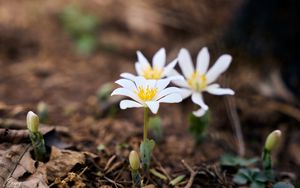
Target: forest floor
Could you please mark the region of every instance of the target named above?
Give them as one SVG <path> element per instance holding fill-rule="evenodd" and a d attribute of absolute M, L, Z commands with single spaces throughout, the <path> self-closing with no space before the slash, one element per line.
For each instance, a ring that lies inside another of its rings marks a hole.
<path fill-rule="evenodd" d="M 220 37 L 221 28 L 230 21 L 230 13 L 236 6 L 233 2 L 228 4 L 226 8 L 220 8 L 215 20 L 195 20 L 195 24 L 209 25 L 208 29 L 193 33 L 193 24 L 181 25 L 181 22 L 171 25 L 165 24 L 166 20 L 162 18 L 166 13 L 162 9 L 160 14 L 152 11 L 156 5 L 140 4 L 134 1 L 130 3 L 99 1 L 95 0 L 85 3 L 79 3 L 83 9 L 100 18 L 100 25 L 97 29 L 97 41 L 102 45 L 90 55 L 82 56 L 75 52 L 72 39 L 64 30 L 58 16 L 70 2 L 57 0 L 44 2 L 11 0 L 0 2 L 0 127 L 4 132 L 0 132 L 0 153 L 1 165 L 7 172 L 2 171 L 1 176 L 5 181 L 13 176 L 15 181 L 34 182 L 42 179 L 53 187 L 83 186 L 94 187 L 131 187 L 131 182 L 128 155 L 132 149 L 138 150 L 142 138 L 143 114 L 141 109 L 118 110 L 112 117 L 97 101 L 97 91 L 103 84 L 116 81 L 122 72 L 134 72 L 135 54 L 136 50 L 140 50 L 149 58 L 162 46 L 166 47 L 169 61 L 174 58 L 180 47 L 187 47 L 194 55 L 205 45 L 209 45 L 213 60 L 226 51 L 221 44 L 216 44 Z M 218 97 L 205 95 L 205 99 L 211 108 L 211 119 L 207 137 L 198 145 L 188 131 L 188 114 L 193 108 L 191 100 L 187 100 L 180 104 L 162 105 L 159 112 L 163 126 L 163 140 L 155 147 L 152 163 L 152 167 L 166 176 L 164 180 L 152 174 L 146 175 L 145 182 L 149 187 L 168 187 L 169 181 L 180 175 L 186 175 L 181 186 L 187 184 L 192 174 L 196 172 L 192 187 L 234 187 L 232 180 L 233 172 L 220 167 L 220 157 L 225 153 L 238 154 L 240 141 L 236 139 L 234 125 L 240 124 L 242 128 L 245 153 L 246 158 L 260 157 L 266 136 L 275 129 L 280 129 L 283 133 L 282 142 L 273 156 L 275 168 L 280 179 L 288 178 L 295 182 L 300 176 L 300 125 L 300 112 L 298 104 L 289 98 L 290 92 L 273 86 L 282 84 L 276 67 L 267 75 L 263 74 L 264 69 L 257 65 L 253 66 L 247 57 L 240 55 L 236 58 L 237 51 L 228 51 L 233 53 L 234 60 L 230 69 L 221 80 L 221 84 L 234 89 L 237 94 L 233 97 Z M 28 110 L 37 111 L 37 104 L 43 100 L 49 107 L 49 119 L 42 127 L 47 145 L 52 146 L 49 161 L 36 167 L 30 156 L 30 150 L 25 118 Z M 149 24 L 139 22 L 138 17 L 135 24 L 127 21 L 140 16 L 144 18 L 163 19 L 161 22 L 149 20 Z M 203 5 L 207 10 L 204 16 L 209 16 L 212 12 L 210 2 Z M 5 162 L 4 157 L 15 152 L 17 157 Z M 18 168 L 20 164 L 25 166 L 23 171 Z M 190 29 L 186 31 L 182 27 Z"/>

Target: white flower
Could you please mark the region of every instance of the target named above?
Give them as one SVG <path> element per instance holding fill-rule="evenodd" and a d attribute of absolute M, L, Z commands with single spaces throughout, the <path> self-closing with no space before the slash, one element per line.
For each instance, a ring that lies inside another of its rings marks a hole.
<path fill-rule="evenodd" d="M 122 109 L 138 107 L 148 107 L 152 113 L 156 114 L 159 108 L 159 103 L 177 103 L 182 101 L 182 96 L 178 93 L 180 93 L 180 89 L 176 87 L 170 87 L 166 88 L 168 84 L 169 84 L 171 80 L 167 78 L 158 80 L 147 80 L 144 78 L 139 76 L 132 79 L 120 79 L 115 82 L 123 87 L 114 90 L 111 95 L 123 95 L 129 97 L 134 100 L 122 100 L 120 103 L 120 108 Z"/>
<path fill-rule="evenodd" d="M 162 48 L 153 56 L 152 63 L 152 67 L 149 62 L 143 54 L 139 51 L 137 51 L 138 62 L 135 63 L 135 68 L 138 75 L 144 77 L 145 79 L 149 79 L 156 80 L 166 77 L 174 68 L 177 62 L 177 59 L 174 60 L 166 66 L 165 67 L 166 61 L 166 52 L 164 48 Z M 130 73 L 123 73 L 122 72 L 121 77 L 129 79 L 133 80 L 132 79 L 136 76 Z"/>
<path fill-rule="evenodd" d="M 179 65 L 186 80 L 173 80 L 172 82 L 176 85 L 186 89 L 182 89 L 182 94 L 183 98 L 191 96 L 193 102 L 201 107 L 198 111 L 193 112 L 195 116 L 200 116 L 204 115 L 206 110 L 208 110 L 208 106 L 204 102 L 202 92 L 207 92 L 214 95 L 234 95 L 234 91 L 228 88 L 220 88 L 220 84 L 214 83 L 221 74 L 226 71 L 230 64 L 232 59 L 231 55 L 225 54 L 220 56 L 214 65 L 208 70 L 210 56 L 208 50 L 205 46 L 198 54 L 197 59 L 196 69 L 194 68 L 191 57 L 189 53 L 186 49 L 181 49 L 178 56 Z M 178 75 L 180 74 L 173 69 L 172 74 L 174 75 Z"/>

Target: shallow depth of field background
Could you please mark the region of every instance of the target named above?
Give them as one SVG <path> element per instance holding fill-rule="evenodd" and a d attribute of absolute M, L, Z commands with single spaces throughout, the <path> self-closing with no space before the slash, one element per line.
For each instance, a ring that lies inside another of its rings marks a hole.
<path fill-rule="evenodd" d="M 235 90 L 237 95 L 229 98 L 205 95 L 205 100 L 212 110 L 212 121 L 209 129 L 210 137 L 198 147 L 187 131 L 187 114 L 193 109 L 190 99 L 180 104 L 162 105 L 160 112 L 164 126 L 164 141 L 159 147 L 158 159 L 172 166 L 185 157 L 190 164 L 199 164 L 204 161 L 215 161 L 225 152 L 237 152 L 236 142 L 232 125 L 238 121 L 242 127 L 247 157 L 260 156 L 264 140 L 268 133 L 275 129 L 283 130 L 283 141 L 275 156 L 275 165 L 278 170 L 293 173 L 296 177 L 300 177 L 300 102 L 299 27 L 300 2 L 293 0 L 200 0 L 179 1 L 169 0 L 165 1 L 113 0 L 65 1 L 59 0 L 38 1 L 32 0 L 21 1 L 15 0 L 0 0 L 0 119 L 10 115 L 1 110 L 8 106 L 14 109 L 14 118 L 22 119 L 26 109 L 34 109 L 41 100 L 49 105 L 49 124 L 66 126 L 72 135 L 69 141 L 75 143 L 78 150 L 95 151 L 98 144 L 104 144 L 112 150 L 120 143 L 136 144 L 141 137 L 143 116 L 141 109 L 132 109 L 118 112 L 114 118 L 97 114 L 96 105 L 96 92 L 103 84 L 117 80 L 122 72 L 134 72 L 134 64 L 136 60 L 136 51 L 141 50 L 149 60 L 159 48 L 166 47 L 168 62 L 175 58 L 180 48 L 184 47 L 191 51 L 194 61 L 199 50 L 207 45 L 211 55 L 211 66 L 222 53 L 230 53 L 234 58 L 229 70 L 220 78 L 220 83 Z M 232 118 L 231 110 L 237 111 L 238 119 Z M 15 113 L 19 109 L 21 113 Z"/>

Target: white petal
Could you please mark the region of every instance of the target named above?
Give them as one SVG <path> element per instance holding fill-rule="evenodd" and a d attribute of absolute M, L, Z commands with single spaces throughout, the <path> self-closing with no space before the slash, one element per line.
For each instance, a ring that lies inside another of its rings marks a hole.
<path fill-rule="evenodd" d="M 172 93 L 172 94 L 167 95 L 164 97 L 158 100 L 158 102 L 171 103 L 177 103 L 182 101 L 182 98 L 180 94 L 176 93 Z"/>
<path fill-rule="evenodd" d="M 173 83 L 178 86 L 180 87 L 189 88 L 189 86 L 186 80 L 172 80 L 172 84 Z"/>
<path fill-rule="evenodd" d="M 125 88 L 133 91 L 137 89 L 136 86 L 132 80 L 126 79 L 120 79 L 115 82 L 116 83 Z"/>
<path fill-rule="evenodd" d="M 219 76 L 221 74 L 226 71 L 229 66 L 231 62 L 232 58 L 230 55 L 225 54 L 220 57 L 212 67 L 207 73 L 206 76 L 207 80 L 207 84 L 209 84 L 215 81 Z"/>
<path fill-rule="evenodd" d="M 194 71 L 194 69 L 191 57 L 189 53 L 186 49 L 182 48 L 179 53 L 178 57 L 179 65 L 185 77 L 188 78 L 191 76 Z"/>
<path fill-rule="evenodd" d="M 162 78 L 164 76 L 169 76 L 169 75 L 174 68 L 178 61 L 178 59 L 176 59 L 174 60 L 165 67 L 162 74 Z"/>
<path fill-rule="evenodd" d="M 189 88 L 189 86 L 186 80 L 182 79 L 180 80 L 176 80 L 172 79 L 172 83 L 173 83 L 178 86 L 181 87 Z M 172 70 L 170 75 L 175 76 L 180 76 L 180 75 L 176 70 Z"/>
<path fill-rule="evenodd" d="M 184 80 L 184 77 L 180 75 L 176 76 L 170 76 L 165 79 L 169 79 L 170 81 L 175 80 Z"/>
<path fill-rule="evenodd" d="M 156 86 L 158 90 L 159 93 L 161 91 L 168 86 L 171 80 L 167 78 L 163 79 L 157 80 Z"/>
<path fill-rule="evenodd" d="M 219 88 L 221 86 L 219 84 L 215 83 L 214 84 L 208 85 L 207 88 Z"/>
<path fill-rule="evenodd" d="M 159 92 L 155 98 L 155 100 L 159 99 L 163 97 L 172 93 L 180 93 L 181 91 L 182 90 L 176 87 L 169 87 Z"/>
<path fill-rule="evenodd" d="M 143 75 L 143 71 L 141 63 L 137 62 L 135 64 L 135 68 L 138 75 L 141 76 Z"/>
<path fill-rule="evenodd" d="M 236 93 L 231 89 L 227 88 L 211 87 L 207 87 L 206 90 L 208 93 L 215 95 L 233 95 Z"/>
<path fill-rule="evenodd" d="M 150 67 L 150 64 L 144 55 L 139 51 L 137 51 L 138 61 L 140 63 L 141 63 L 142 70 L 143 69 Z"/>
<path fill-rule="evenodd" d="M 187 89 L 181 88 L 179 94 L 183 97 L 181 98 L 185 99 L 190 96 L 191 96 L 191 95 L 193 91 L 189 89 Z"/>
<path fill-rule="evenodd" d="M 157 80 L 148 80 L 141 76 L 136 76 L 133 81 L 134 81 L 138 89 L 140 87 L 146 88 L 148 85 L 150 88 L 154 88 L 156 86 Z"/>
<path fill-rule="evenodd" d="M 130 100 L 122 100 L 120 103 L 120 108 L 123 109 L 132 108 L 139 107 L 143 107 L 143 105 L 134 101 Z"/>
<path fill-rule="evenodd" d="M 209 54 L 207 47 L 205 47 L 198 53 L 197 60 L 197 71 L 201 74 L 205 74 L 207 71 L 209 64 L 210 57 Z"/>
<path fill-rule="evenodd" d="M 159 102 L 155 101 L 149 101 L 147 102 L 146 103 L 146 104 L 149 108 L 153 114 L 156 114 L 159 108 Z"/>
<path fill-rule="evenodd" d="M 156 87 L 157 83 L 157 80 L 146 80 L 144 87 L 150 86 L 148 87 L 152 88 Z"/>
<path fill-rule="evenodd" d="M 116 95 L 121 95 L 129 97 L 138 102 L 140 102 L 139 98 L 138 97 L 134 92 L 124 88 L 119 88 L 115 89 L 112 93 L 111 96 Z"/>
<path fill-rule="evenodd" d="M 159 70 L 163 69 L 164 66 L 166 61 L 166 52 L 164 48 L 161 48 L 153 57 L 152 64 L 153 62 L 153 68 L 155 68 Z"/>
<path fill-rule="evenodd" d="M 200 105 L 204 110 L 207 110 L 208 108 L 208 106 L 204 103 L 203 98 L 201 93 L 196 93 L 196 92 L 192 94 L 192 101 L 196 104 Z"/>
<path fill-rule="evenodd" d="M 141 87 L 145 86 L 145 85 L 147 81 L 144 77 L 140 76 L 135 76 L 137 77 L 134 77 L 133 81 L 134 81 L 137 87 L 137 88 L 141 86 Z"/>
<path fill-rule="evenodd" d="M 197 116 L 195 117 L 200 117 L 204 115 L 205 114 L 207 110 L 205 110 L 202 108 L 198 109 L 200 110 L 194 111 L 193 110 L 193 115 Z"/>
<path fill-rule="evenodd" d="M 127 79 L 132 80 L 134 80 L 136 76 L 130 73 L 122 73 L 120 76 Z"/>

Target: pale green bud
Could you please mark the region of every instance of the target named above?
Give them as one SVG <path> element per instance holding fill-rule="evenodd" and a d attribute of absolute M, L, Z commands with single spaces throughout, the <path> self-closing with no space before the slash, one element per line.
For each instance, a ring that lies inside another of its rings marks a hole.
<path fill-rule="evenodd" d="M 27 115 L 27 127 L 30 131 L 34 133 L 37 132 L 38 132 L 39 126 L 39 118 L 36 114 L 31 111 L 29 111 Z"/>
<path fill-rule="evenodd" d="M 279 144 L 281 137 L 281 132 L 280 130 L 276 130 L 274 131 L 268 135 L 268 136 L 265 143 L 265 149 L 270 152 Z"/>
<path fill-rule="evenodd" d="M 138 153 L 136 151 L 132 150 L 129 155 L 129 161 L 130 165 L 133 170 L 138 170 L 140 167 L 140 159 Z"/>

